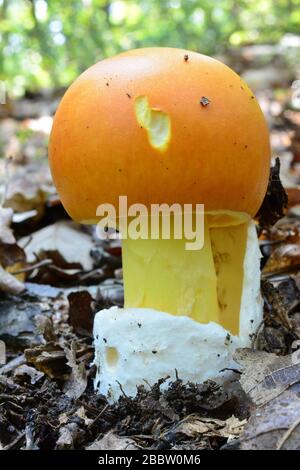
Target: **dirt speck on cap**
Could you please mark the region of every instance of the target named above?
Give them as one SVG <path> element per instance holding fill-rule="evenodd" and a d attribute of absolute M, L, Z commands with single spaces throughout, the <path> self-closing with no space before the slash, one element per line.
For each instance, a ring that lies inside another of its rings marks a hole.
<path fill-rule="evenodd" d="M 200 104 L 204 107 L 208 106 L 210 103 L 211 102 L 210 99 L 204 96 L 203 95 L 200 101 Z"/>

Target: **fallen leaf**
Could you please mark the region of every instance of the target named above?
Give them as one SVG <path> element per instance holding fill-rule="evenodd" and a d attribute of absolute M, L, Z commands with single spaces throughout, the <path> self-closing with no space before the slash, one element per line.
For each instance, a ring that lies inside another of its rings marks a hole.
<path fill-rule="evenodd" d="M 68 295 L 69 307 L 69 321 L 71 325 L 78 333 L 83 334 L 92 334 L 94 314 L 92 307 L 93 298 L 88 291 L 82 291 L 72 292 Z"/>
<path fill-rule="evenodd" d="M 90 426 L 94 421 L 94 420 L 87 417 L 86 415 L 86 411 L 84 407 L 82 406 L 80 407 L 79 407 L 75 414 L 75 416 L 77 416 L 83 420 L 85 425 L 86 426 Z"/>
<path fill-rule="evenodd" d="M 293 164 L 298 163 L 300 162 L 300 128 L 297 126 L 293 135 L 291 143 L 291 150 L 293 154 Z M 300 115 L 298 112 L 298 116 L 299 122 L 300 124 Z"/>
<path fill-rule="evenodd" d="M 276 158 L 275 165 L 271 168 L 270 173 L 269 182 L 266 194 L 261 206 L 256 216 L 258 220 L 261 227 L 267 227 L 273 224 L 284 216 L 284 210 L 287 206 L 288 199 L 284 188 L 281 182 L 279 174 L 280 174 L 280 162 L 279 158 Z"/>
<path fill-rule="evenodd" d="M 108 308 L 115 305 L 122 307 L 124 306 L 124 290 L 122 281 L 115 279 L 107 279 L 102 282 L 95 299 L 95 307 L 97 311 L 104 308 Z"/>
<path fill-rule="evenodd" d="M 42 335 L 45 340 L 51 342 L 55 341 L 55 333 L 54 331 L 52 319 L 45 315 L 38 314 L 35 318 L 37 332 Z"/>
<path fill-rule="evenodd" d="M 299 396 L 300 388 L 298 382 L 297 386 L 293 387 L 289 390 L 285 391 L 284 394 L 267 403 L 262 407 L 254 410 L 244 430 L 244 434 L 242 435 L 239 448 L 245 450 L 274 450 L 278 449 L 293 450 L 300 450 L 300 401 Z"/>
<path fill-rule="evenodd" d="M 41 343 L 43 339 L 36 331 L 36 317 L 43 313 L 43 306 L 38 298 L 28 297 L 26 292 L 18 295 L 7 296 L 0 301 L 0 339 L 4 340 L 11 348 L 21 350 L 33 344 L 37 345 Z"/>
<path fill-rule="evenodd" d="M 61 221 L 35 232 L 29 237 L 20 238 L 19 244 L 24 247 L 28 262 L 32 263 L 36 261 L 36 256 L 42 251 L 47 254 L 49 252 L 53 254 L 58 253 L 60 258 L 57 259 L 57 264 L 65 262 L 61 267 L 65 267 L 69 265 L 81 268 L 85 270 L 92 269 L 93 265 L 90 254 L 93 244 L 91 237 L 87 234 L 82 232 L 77 224 L 67 221 Z"/>
<path fill-rule="evenodd" d="M 10 175 L 6 194 L 5 207 L 10 207 L 16 212 L 24 212 L 33 210 L 37 210 L 39 219 L 44 213 L 45 209 L 45 205 L 50 195 L 56 192 L 53 185 L 47 160 L 46 159 L 23 165 L 10 165 Z"/>
<path fill-rule="evenodd" d="M 69 349 L 66 347 L 64 348 L 67 360 L 67 364 L 71 369 L 71 374 L 65 384 L 64 388 L 64 392 L 69 398 L 78 399 L 84 392 L 87 386 L 87 375 L 84 363 L 76 363 L 76 345 L 74 341 L 71 344 L 71 348 Z"/>
<path fill-rule="evenodd" d="M 10 294 L 18 294 L 22 292 L 25 288 L 24 284 L 15 277 L 6 271 L 0 265 L 0 291 L 9 293 Z"/>
<path fill-rule="evenodd" d="M 33 385 L 37 383 L 43 376 L 44 378 L 44 373 L 37 370 L 36 369 L 25 364 L 23 364 L 15 369 L 13 374 L 15 378 L 22 379 L 24 382 L 24 378 L 26 381 L 26 377 L 30 377 L 30 383 Z"/>
<path fill-rule="evenodd" d="M 10 208 L 0 208 L 0 265 L 6 272 L 13 273 L 19 270 L 25 266 L 26 258 L 24 251 L 17 245 L 16 241 L 10 226 L 12 220 L 13 212 Z M 25 277 L 23 274 L 20 273 L 14 277 L 20 281 L 24 281 Z M 17 291 L 13 290 L 7 290 L 5 291 L 17 293 Z M 7 282 L 9 282 L 9 278 L 7 278 Z M 6 290 L 3 287 L 2 290 Z"/>
<path fill-rule="evenodd" d="M 197 416 L 198 415 L 190 415 L 183 419 L 167 432 L 164 437 L 169 441 L 171 434 L 173 439 L 175 435 L 180 434 L 190 438 L 197 439 L 200 435 L 204 435 L 207 437 L 214 437 L 225 438 L 231 440 L 238 437 L 242 432 L 247 420 L 240 420 L 234 416 L 232 416 L 226 420 L 222 420 Z M 176 440 L 178 443 L 178 436 Z"/>
<path fill-rule="evenodd" d="M 295 212 L 296 208 L 299 210 L 300 200 L 300 188 L 296 187 L 292 187 L 294 188 L 286 188 L 286 190 L 288 197 L 288 208 L 293 208 Z"/>
<path fill-rule="evenodd" d="M 96 441 L 92 444 L 86 447 L 86 450 L 102 451 L 103 450 L 139 450 L 139 448 L 136 444 L 134 440 L 127 437 L 122 437 L 118 436 L 113 432 L 109 432 L 101 439 Z"/>
<path fill-rule="evenodd" d="M 295 279 L 290 277 L 280 283 L 275 287 L 271 282 L 265 281 L 262 282 L 262 292 L 265 303 L 264 310 L 264 321 L 265 327 L 263 333 L 265 336 L 268 344 L 268 339 L 266 336 L 269 332 L 276 341 L 275 337 L 277 328 L 278 340 L 278 345 L 283 340 L 282 348 L 273 350 L 272 348 L 272 344 L 267 345 L 268 352 L 280 352 L 285 354 L 290 352 L 292 343 L 295 339 L 300 337 L 300 324 L 298 316 L 300 309 L 300 292 Z"/>
<path fill-rule="evenodd" d="M 70 370 L 67 364 L 66 356 L 64 350 L 57 344 L 53 342 L 49 342 L 45 345 L 41 345 L 34 348 L 29 349 L 25 349 L 24 353 L 26 359 L 29 364 L 33 364 L 35 368 L 44 373 L 49 377 L 53 379 L 67 380 L 70 374 Z"/>
<path fill-rule="evenodd" d="M 277 246 L 271 254 L 265 265 L 263 269 L 263 274 L 275 274 L 279 272 L 284 272 L 289 270 L 292 272 L 294 267 L 298 271 L 300 268 L 300 243 L 295 244 L 289 243 L 284 243 Z"/>
<path fill-rule="evenodd" d="M 12 274 L 15 273 L 15 277 L 18 278 L 22 275 L 22 279 L 18 280 L 24 280 L 24 276 L 22 273 L 23 267 L 25 267 L 26 257 L 23 249 L 16 244 L 10 244 L 0 243 L 0 263 L 4 269 Z"/>
<path fill-rule="evenodd" d="M 263 405 L 279 395 L 285 390 L 300 380 L 300 364 L 294 364 L 291 355 L 287 356 L 280 356 L 262 351 L 254 351 L 250 349 L 238 349 L 235 354 L 235 360 L 244 367 L 246 367 L 240 379 L 241 384 L 246 393 L 258 407 Z"/>
<path fill-rule="evenodd" d="M 65 450 L 69 449 L 70 450 L 74 449 L 76 445 L 80 443 L 84 435 L 84 431 L 75 423 L 69 423 L 59 429 L 59 437 L 56 443 L 56 450 Z"/>
<path fill-rule="evenodd" d="M 235 359 L 245 368 L 241 377 L 241 384 L 247 394 L 251 399 L 253 404 L 250 418 L 241 437 L 239 448 L 248 450 L 253 449 L 257 450 L 262 449 L 266 450 L 271 449 L 300 449 L 300 362 L 296 363 L 293 355 L 280 357 L 262 351 L 238 350 Z"/>

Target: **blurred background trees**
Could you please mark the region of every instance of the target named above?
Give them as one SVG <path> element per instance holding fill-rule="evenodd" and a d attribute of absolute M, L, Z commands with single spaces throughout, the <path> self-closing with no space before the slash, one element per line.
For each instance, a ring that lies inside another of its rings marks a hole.
<path fill-rule="evenodd" d="M 287 33 L 300 34 L 300 0 L 112 0 L 0 0 L 0 80 L 6 80 L 11 94 L 16 96 L 22 94 L 25 89 L 34 90 L 45 87 L 67 86 L 79 73 L 90 65 L 107 56 L 135 47 L 159 45 L 181 47 L 213 55 L 226 53 L 229 49 L 238 48 L 243 45 L 259 43 L 276 43 Z"/>

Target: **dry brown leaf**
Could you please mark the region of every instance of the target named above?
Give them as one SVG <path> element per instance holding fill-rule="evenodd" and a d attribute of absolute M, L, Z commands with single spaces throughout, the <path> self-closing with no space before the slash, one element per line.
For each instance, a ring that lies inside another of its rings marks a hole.
<path fill-rule="evenodd" d="M 199 417 L 188 417 L 178 423 L 173 431 L 176 434 L 183 434 L 188 437 L 196 438 L 200 434 L 207 434 L 214 429 L 214 425 L 213 420 L 208 423 L 203 422 Z"/>
<path fill-rule="evenodd" d="M 76 359 L 76 345 L 74 341 L 71 344 L 71 349 L 64 347 L 65 352 L 67 359 L 67 364 L 71 369 L 71 374 L 64 386 L 64 391 L 66 395 L 70 398 L 78 399 L 84 392 L 86 388 L 87 384 L 87 375 L 84 363 L 77 364 Z"/>
<path fill-rule="evenodd" d="M 45 209 L 45 205 L 50 195 L 55 194 L 55 190 L 51 178 L 49 167 L 46 160 L 37 162 L 21 166 L 17 165 L 10 167 L 10 176 L 8 184 L 5 202 L 5 207 L 10 207 L 16 212 L 23 212 L 33 210 L 37 210 L 39 215 L 43 215 Z"/>
<path fill-rule="evenodd" d="M 299 396 L 300 388 L 298 386 L 290 390 L 285 391 L 282 395 L 278 396 L 260 408 L 256 409 L 252 413 L 247 425 L 241 438 L 240 448 L 244 450 L 269 450 L 282 449 L 291 450 L 300 449 L 300 400 Z"/>
<path fill-rule="evenodd" d="M 294 384 L 300 381 L 300 364 L 294 364 L 291 355 L 287 356 L 277 356 L 271 353 L 267 353 L 263 351 L 254 351 L 250 349 L 238 349 L 235 354 L 235 360 L 242 365 L 245 369 L 240 379 L 241 384 L 243 388 L 257 406 L 261 406 L 278 396 Z"/>
<path fill-rule="evenodd" d="M 92 306 L 93 299 L 90 293 L 85 290 L 81 290 L 83 291 L 72 292 L 68 295 L 69 307 L 69 322 L 72 327 L 80 334 L 87 334 L 91 335 L 93 327 L 94 312 Z"/>
<path fill-rule="evenodd" d="M 30 378 L 30 383 L 33 385 L 37 383 L 43 376 L 44 378 L 44 373 L 37 370 L 36 369 L 25 364 L 23 364 L 16 368 L 13 373 L 14 377 L 16 377 L 20 379 L 26 379 L 26 376 Z"/>
<path fill-rule="evenodd" d="M 268 188 L 263 201 L 256 216 L 259 222 L 260 227 L 265 228 L 269 227 L 275 224 L 279 219 L 283 217 L 285 208 L 287 207 L 287 195 L 281 181 L 280 176 L 280 159 L 277 157 L 275 160 L 275 164 L 271 167 L 270 171 Z"/>
<path fill-rule="evenodd" d="M 243 350 L 238 350 L 235 359 L 245 368 L 241 380 L 242 386 L 253 402 L 252 413 L 241 438 L 240 449 L 300 449 L 300 363 L 295 363 L 297 359 L 294 355 L 279 357 L 274 354 L 266 353 L 261 351 Z"/>
<path fill-rule="evenodd" d="M 85 425 L 86 426 L 90 426 L 94 421 L 94 420 L 87 417 L 86 415 L 86 411 L 84 407 L 82 406 L 80 407 L 79 407 L 75 414 L 75 416 L 77 416 L 83 420 Z"/>
<path fill-rule="evenodd" d="M 25 266 L 26 258 L 24 251 L 17 244 L 13 233 L 10 227 L 12 221 L 13 213 L 12 209 L 0 207 L 0 266 L 9 273 L 14 273 L 21 269 Z M 2 273 L 1 275 L 2 281 L 0 281 L 1 286 L 0 289 L 10 293 L 20 293 L 23 289 L 8 276 Z M 25 280 L 25 275 L 21 273 L 15 276 L 17 280 L 21 282 Z M 11 286 L 5 288 L 5 285 Z"/>
<path fill-rule="evenodd" d="M 299 269 L 300 261 L 300 243 L 295 244 L 289 243 L 285 243 L 287 244 L 282 244 L 275 249 L 272 253 L 263 269 L 263 274 L 274 273 L 281 271 L 285 271 L 294 266 Z"/>
<path fill-rule="evenodd" d="M 239 436 L 242 432 L 247 422 L 246 418 L 245 420 L 240 420 L 234 416 L 232 416 L 226 420 L 226 425 L 223 431 L 222 432 L 224 437 L 228 437 L 228 439 L 235 438 Z"/>
<path fill-rule="evenodd" d="M 26 258 L 25 254 L 22 248 L 21 248 L 16 244 L 5 244 L 0 242 L 0 263 L 6 270 L 12 274 L 16 273 L 16 277 L 20 280 L 24 280 L 24 273 L 21 272 L 25 266 Z"/>
<path fill-rule="evenodd" d="M 62 221 L 46 227 L 34 233 L 29 237 L 25 237 L 19 240 L 20 245 L 25 247 L 25 252 L 27 257 L 27 261 L 33 263 L 36 261 L 36 256 L 42 251 L 43 253 L 52 252 L 58 252 L 63 261 L 65 259 L 65 265 L 69 264 L 73 265 L 82 266 L 82 269 L 88 270 L 92 269 L 93 265 L 92 260 L 90 256 L 90 252 L 93 246 L 91 237 L 87 234 L 82 232 L 77 224 L 67 221 Z"/>
<path fill-rule="evenodd" d="M 293 208 L 293 209 L 294 214 L 296 210 L 299 210 L 300 200 L 300 188 L 296 187 L 297 188 L 292 187 L 294 188 L 286 188 L 286 190 L 288 197 L 288 209 Z"/>
<path fill-rule="evenodd" d="M 67 380 L 69 376 L 69 367 L 68 369 L 65 353 L 61 347 L 57 344 L 53 342 L 49 342 L 45 345 L 41 345 L 31 349 L 27 349 L 24 351 L 26 360 L 29 364 L 33 364 L 38 370 L 44 372 L 49 378 L 54 379 Z"/>
<path fill-rule="evenodd" d="M 196 439 L 199 435 L 222 437 L 230 440 L 238 437 L 241 433 L 247 421 L 245 420 L 240 421 L 236 416 L 232 416 L 226 420 L 222 420 L 203 417 L 196 415 L 191 415 L 178 423 L 170 432 L 174 434 L 183 434 L 188 437 Z"/>
<path fill-rule="evenodd" d="M 288 277 L 275 287 L 271 282 L 263 281 L 261 285 L 263 297 L 265 302 L 264 315 L 264 328 L 258 342 L 262 346 L 258 349 L 264 349 L 268 352 L 286 354 L 291 352 L 292 343 L 296 338 L 300 338 L 300 316 L 299 312 L 300 302 L 300 292 L 297 283 L 297 278 Z"/>
<path fill-rule="evenodd" d="M 22 292 L 25 288 L 24 284 L 17 279 L 17 278 L 10 274 L 6 271 L 0 265 L 0 291 L 9 293 L 10 294 L 18 294 Z"/>

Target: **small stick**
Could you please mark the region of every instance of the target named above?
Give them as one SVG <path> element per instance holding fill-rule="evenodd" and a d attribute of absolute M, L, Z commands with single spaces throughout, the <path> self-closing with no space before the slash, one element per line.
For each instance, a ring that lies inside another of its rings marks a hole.
<path fill-rule="evenodd" d="M 18 435 L 16 439 L 6 446 L 5 447 L 4 446 L 2 450 L 9 450 L 14 448 L 19 442 L 20 441 L 25 437 L 25 432 L 22 432 L 22 433 Z"/>
<path fill-rule="evenodd" d="M 90 429 L 93 425 L 94 427 L 94 425 L 104 413 L 107 409 L 109 407 L 108 403 L 107 405 L 105 405 L 103 409 L 101 411 L 92 422 L 88 425 L 88 429 Z"/>
<path fill-rule="evenodd" d="M 277 445 L 276 450 L 281 450 L 281 449 L 285 443 L 289 438 L 293 432 L 300 424 L 300 415 L 298 418 L 292 425 L 284 434 L 282 438 L 280 440 Z"/>
<path fill-rule="evenodd" d="M 45 259 L 33 265 L 25 267 L 10 273 L 10 274 L 15 275 L 19 274 L 33 271 L 38 268 L 51 265 L 54 262 L 50 259 Z"/>
<path fill-rule="evenodd" d="M 124 391 L 122 386 L 120 382 L 117 380 L 116 381 L 118 384 L 122 393 L 124 396 L 124 397 L 128 399 L 128 397 Z"/>
<path fill-rule="evenodd" d="M 22 354 L 1 367 L 0 370 L 0 375 L 6 374 L 11 371 L 15 369 L 26 362 L 24 354 Z"/>

